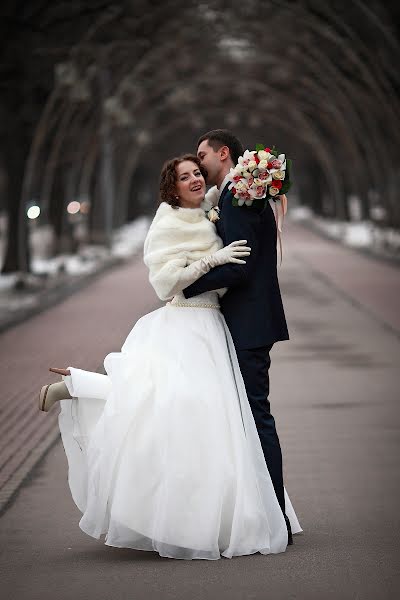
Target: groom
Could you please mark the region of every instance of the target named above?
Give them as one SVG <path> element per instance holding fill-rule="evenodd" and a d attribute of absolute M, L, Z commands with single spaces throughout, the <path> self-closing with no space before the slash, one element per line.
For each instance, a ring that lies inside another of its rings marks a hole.
<path fill-rule="evenodd" d="M 270 412 L 269 383 L 270 352 L 275 342 L 289 339 L 277 275 L 277 235 L 275 217 L 268 202 L 264 208 L 232 206 L 233 193 L 228 189 L 228 173 L 237 163 L 244 150 L 241 143 L 230 131 L 218 129 L 204 134 L 198 141 L 197 155 L 208 172 L 207 183 L 218 187 L 220 218 L 216 223 L 217 231 L 225 246 L 236 240 L 245 239 L 252 250 L 245 265 L 228 264 L 216 267 L 182 291 L 187 298 L 209 291 L 227 287 L 228 291 L 221 299 L 221 309 L 231 333 L 235 346 L 250 405 L 253 413 L 265 458 L 278 501 L 284 514 L 288 530 L 288 543 L 293 544 L 289 521 L 286 516 L 282 468 L 282 455 L 274 419 Z"/>

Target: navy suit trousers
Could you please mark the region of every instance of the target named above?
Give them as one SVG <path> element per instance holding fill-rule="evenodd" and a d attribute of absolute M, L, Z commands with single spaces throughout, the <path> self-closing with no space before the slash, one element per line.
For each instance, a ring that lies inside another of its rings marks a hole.
<path fill-rule="evenodd" d="M 282 454 L 274 418 L 270 412 L 269 391 L 269 370 L 271 362 L 270 355 L 272 344 L 261 348 L 237 350 L 237 354 L 240 368 L 244 381 L 249 402 L 254 418 L 265 459 L 275 491 L 278 501 L 283 513 L 285 514 L 285 505 L 282 466 Z"/>

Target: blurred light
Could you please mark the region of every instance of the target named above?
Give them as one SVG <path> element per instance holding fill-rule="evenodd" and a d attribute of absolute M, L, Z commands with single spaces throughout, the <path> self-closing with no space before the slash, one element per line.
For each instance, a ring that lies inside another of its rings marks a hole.
<path fill-rule="evenodd" d="M 239 117 L 237 113 L 231 112 L 226 115 L 226 123 L 227 123 L 229 127 L 233 128 L 236 127 L 239 123 Z"/>
<path fill-rule="evenodd" d="M 375 206 L 370 208 L 370 215 L 373 220 L 378 221 L 382 221 L 387 217 L 387 213 L 386 209 L 382 206 Z"/>
<path fill-rule="evenodd" d="M 151 137 L 149 133 L 145 130 L 140 130 L 142 131 L 139 131 L 136 137 L 136 141 L 139 146 L 144 146 L 147 144 L 151 141 Z"/>
<path fill-rule="evenodd" d="M 78 213 L 81 207 L 80 202 L 76 201 L 72 201 L 68 204 L 67 208 L 67 212 L 70 214 L 74 214 Z"/>
<path fill-rule="evenodd" d="M 80 212 L 83 214 L 88 214 L 90 210 L 90 203 L 87 201 L 83 201 L 80 205 Z"/>
<path fill-rule="evenodd" d="M 35 219 L 39 217 L 40 213 L 40 207 L 36 205 L 32 206 L 27 210 L 27 215 L 29 219 Z"/>
<path fill-rule="evenodd" d="M 202 116 L 197 114 L 192 114 L 190 118 L 191 118 L 192 126 L 196 129 L 201 129 L 205 128 L 205 122 Z"/>

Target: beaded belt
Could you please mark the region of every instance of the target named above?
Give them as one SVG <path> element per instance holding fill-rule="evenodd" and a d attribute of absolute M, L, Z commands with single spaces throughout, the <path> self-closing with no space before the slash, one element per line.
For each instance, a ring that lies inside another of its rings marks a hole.
<path fill-rule="evenodd" d="M 182 307 L 187 308 L 185 307 L 203 308 L 216 309 L 220 309 L 220 307 L 218 304 L 208 303 L 187 303 L 175 302 L 177 303 L 168 302 L 167 305 L 175 307 Z"/>

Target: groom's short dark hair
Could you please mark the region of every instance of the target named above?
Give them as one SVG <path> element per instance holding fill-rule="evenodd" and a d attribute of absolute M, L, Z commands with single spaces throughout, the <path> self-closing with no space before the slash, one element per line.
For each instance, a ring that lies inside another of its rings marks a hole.
<path fill-rule="evenodd" d="M 207 140 L 209 145 L 215 151 L 219 150 L 222 146 L 226 146 L 230 149 L 230 154 L 233 164 L 236 165 L 240 156 L 242 155 L 244 151 L 243 146 L 239 139 L 227 129 L 218 129 L 214 130 L 211 130 L 200 137 L 197 143 L 197 148 L 203 141 Z"/>

